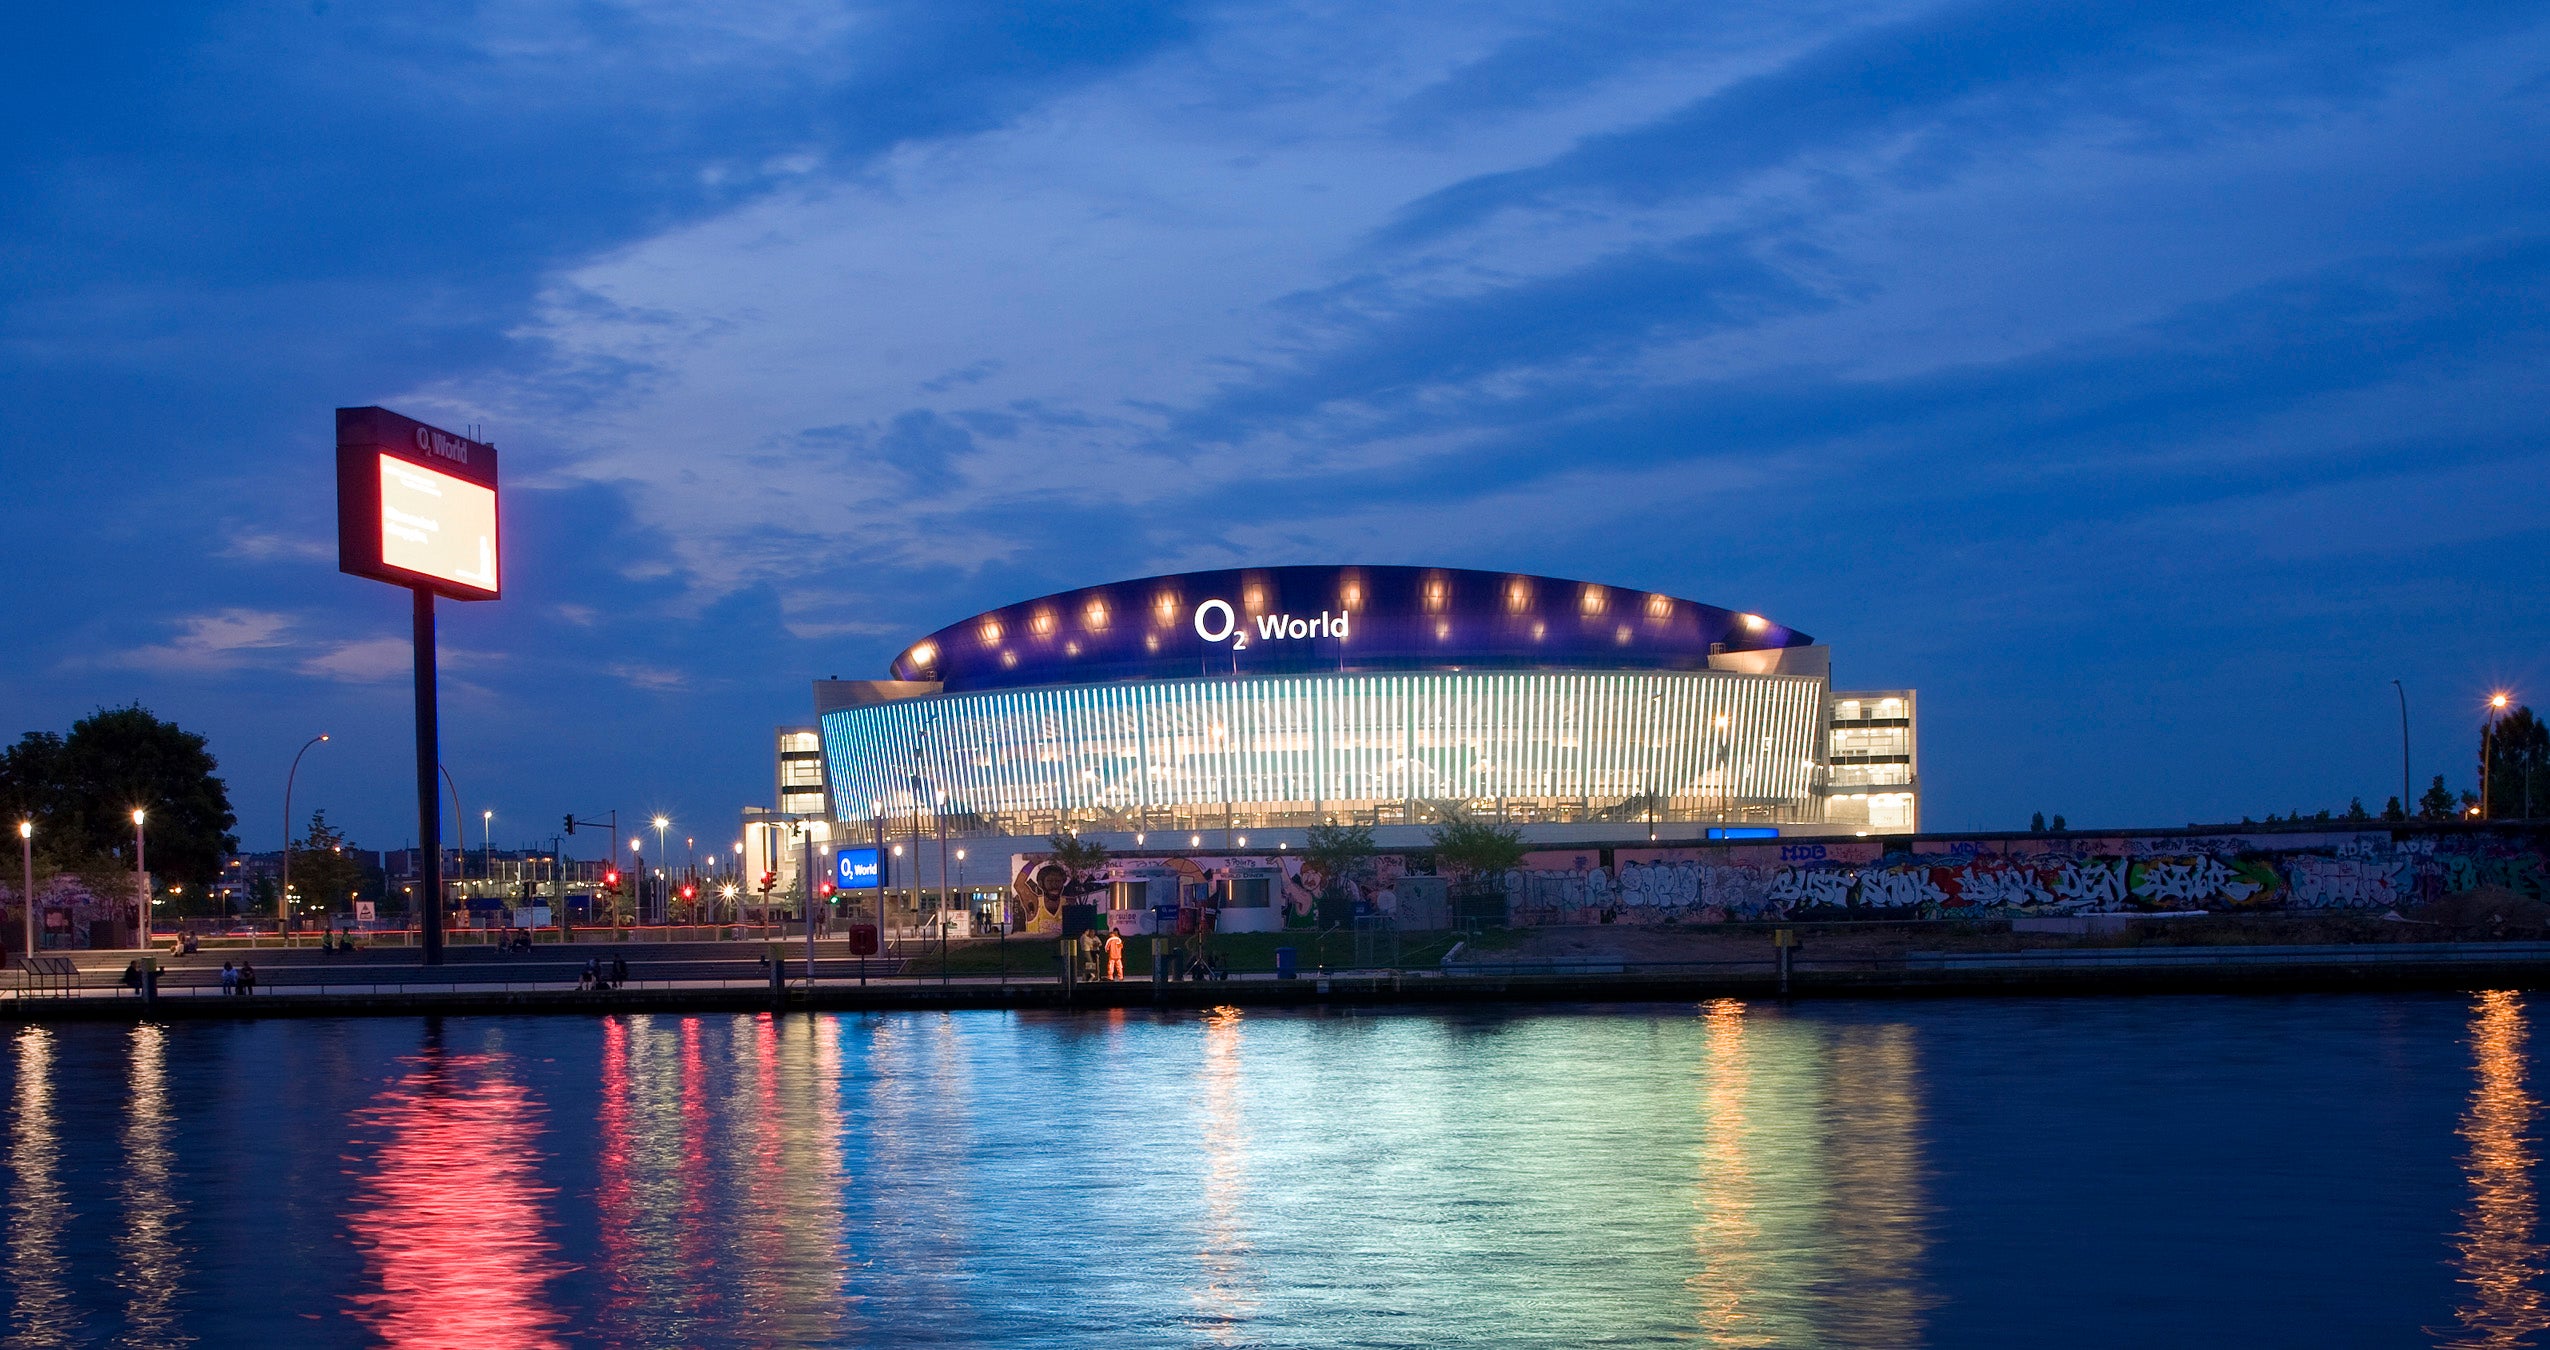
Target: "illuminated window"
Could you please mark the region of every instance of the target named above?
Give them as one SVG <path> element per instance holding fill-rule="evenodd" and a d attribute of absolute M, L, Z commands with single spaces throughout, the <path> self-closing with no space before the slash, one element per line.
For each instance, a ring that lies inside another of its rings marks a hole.
<path fill-rule="evenodd" d="M 1608 603 L 1607 592 L 1601 586 L 1589 585 L 1582 588 L 1580 596 L 1580 609 L 1583 614 L 1590 616 L 1597 616 L 1606 612 Z"/>
<path fill-rule="evenodd" d="M 910 654 L 911 663 L 915 668 L 927 669 L 934 664 L 938 652 L 934 643 L 924 641 L 912 648 Z"/>
<path fill-rule="evenodd" d="M 1252 583 L 1244 588 L 1244 606 L 1252 612 L 1265 609 L 1265 591 L 1262 585 Z"/>
<path fill-rule="evenodd" d="M 1628 645 L 1632 639 L 1632 629 L 1626 624 L 1616 627 L 1615 640 L 1618 645 Z"/>
<path fill-rule="evenodd" d="M 1109 610 L 1103 599 L 1093 599 L 1085 608 L 1085 622 L 1091 630 L 1102 630 L 1107 627 L 1109 620 Z"/>
<path fill-rule="evenodd" d="M 1739 616 L 1745 628 L 1749 631 L 1760 631 L 1767 626 L 1767 621 L 1759 615 L 1747 613 Z"/>
<path fill-rule="evenodd" d="M 1531 606 L 1532 594 L 1529 582 L 1520 577 L 1509 580 L 1505 589 L 1506 608 L 1509 612 L 1518 613 L 1528 610 Z"/>
<path fill-rule="evenodd" d="M 1080 645 L 1075 641 L 1068 641 L 1065 646 L 1065 652 L 1067 656 L 1075 657 L 1080 654 Z"/>
<path fill-rule="evenodd" d="M 1364 591 L 1359 577 L 1350 573 L 1342 583 L 1340 595 L 1341 607 L 1349 611 L 1358 611 L 1363 607 Z"/>
<path fill-rule="evenodd" d="M 1056 626 L 1055 617 L 1051 610 L 1039 608 L 1031 618 L 1031 630 L 1039 637 L 1051 636 Z"/>
<path fill-rule="evenodd" d="M 1439 576 L 1430 576 L 1423 584 L 1424 609 L 1431 613 L 1441 613 L 1447 608 L 1450 596 L 1450 586 L 1448 580 Z"/>
<path fill-rule="evenodd" d="M 1670 618 L 1673 612 L 1673 602 L 1670 597 L 1660 594 L 1649 594 L 1645 604 L 1645 610 L 1647 617 L 1653 620 L 1662 620 Z"/>
<path fill-rule="evenodd" d="M 1155 596 L 1154 603 L 1155 614 L 1159 623 L 1164 626 L 1173 624 L 1176 620 L 1179 608 L 1179 598 L 1172 592 L 1164 591 Z"/>
<path fill-rule="evenodd" d="M 979 626 L 978 633 L 982 645 L 989 647 L 996 646 L 1002 639 L 1004 632 L 1001 624 L 995 619 L 986 618 Z"/>

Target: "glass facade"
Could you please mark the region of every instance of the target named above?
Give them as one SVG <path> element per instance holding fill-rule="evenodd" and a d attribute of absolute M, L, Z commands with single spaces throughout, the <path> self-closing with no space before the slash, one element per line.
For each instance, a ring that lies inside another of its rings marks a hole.
<path fill-rule="evenodd" d="M 1824 819 L 1829 824 L 1868 833 L 1909 832 L 1918 828 L 1917 748 L 1913 691 L 1834 693 L 1825 744 L 1826 769 Z"/>
<path fill-rule="evenodd" d="M 1823 818 L 1821 739 L 1829 734 L 1825 681 L 1807 676 L 1691 672 L 1450 672 L 1167 680 L 937 694 L 830 711 L 821 720 L 836 818 L 854 825 L 940 813 L 957 832 L 1033 835 L 1067 827 L 1107 829 L 1429 823 L 1453 810 L 1513 822 L 1687 820 L 1814 821 Z"/>

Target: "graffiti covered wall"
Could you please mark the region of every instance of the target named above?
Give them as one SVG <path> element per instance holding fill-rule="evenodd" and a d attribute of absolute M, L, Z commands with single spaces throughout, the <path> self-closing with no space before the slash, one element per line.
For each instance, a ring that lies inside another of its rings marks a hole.
<path fill-rule="evenodd" d="M 2300 834 L 2176 834 L 2105 837 L 2017 836 L 1984 839 L 1799 841 L 1693 849 L 1616 848 L 1606 869 L 1594 849 L 1536 852 L 1505 880 L 1515 923 L 1710 922 L 1813 914 L 1930 917 L 1967 912 L 2003 914 L 2385 910 L 2423 904 L 2490 884 L 2542 900 L 2549 871 L 2539 835 L 2504 832 L 2398 833 L 2386 829 Z"/>

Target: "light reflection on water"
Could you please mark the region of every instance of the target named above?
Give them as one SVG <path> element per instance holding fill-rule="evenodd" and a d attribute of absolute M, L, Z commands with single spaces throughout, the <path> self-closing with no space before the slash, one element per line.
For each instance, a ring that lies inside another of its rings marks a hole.
<path fill-rule="evenodd" d="M 122 1142 L 124 1154 L 122 1201 L 124 1223 L 118 1237 L 118 1281 L 127 1289 L 121 1344 L 146 1347 L 183 1346 L 194 1339 L 178 1326 L 172 1310 L 184 1275 L 183 1255 L 177 1240 L 183 1206 L 173 1175 L 172 1120 L 166 1086 L 167 1028 L 144 1024 L 131 1030 L 130 1095 Z"/>
<path fill-rule="evenodd" d="M 2525 1085 L 2526 1027 L 2521 997 L 2508 991 L 2491 991 L 2478 996 L 2469 1030 L 2477 1077 L 2460 1133 L 2468 1145 L 2464 1160 L 2470 1195 L 2457 1245 L 2466 1297 L 2457 1311 L 2460 1327 L 2443 1342 L 2454 1347 L 2508 1347 L 2534 1344 L 2533 1334 L 2550 1328 L 2541 1287 L 2544 1248 L 2538 1241 L 2538 1208 L 2531 1126 L 2538 1107 Z"/>
<path fill-rule="evenodd" d="M 44 1027 L 27 1027 L 15 1036 L 9 1240 L 12 1346 L 72 1345 L 82 1340 L 82 1317 L 70 1298 L 62 1241 L 70 1217 L 61 1165 L 53 1079 L 54 1031 Z"/>
<path fill-rule="evenodd" d="M 539 1141 L 541 1108 L 498 1054 L 455 1054 L 431 1045 L 405 1062 L 403 1074 L 350 1121 L 357 1152 L 347 1223 L 351 1244 L 364 1256 L 366 1288 L 350 1296 L 353 1314 L 380 1343 L 400 1348 L 555 1347 L 565 1318 L 544 1287 L 563 1271 L 553 1236 L 555 1188 L 543 1182 Z"/>
<path fill-rule="evenodd" d="M 2143 1345 L 2248 1315 L 2248 1303 L 2177 1306 L 2191 1275 L 2268 1254 L 2318 1276 L 2317 1297 L 2275 1304 L 2270 1340 L 2535 1345 L 2548 1330 L 2530 1013 L 2520 996 L 2469 999 L 2151 1000 L 1785 1006 L 1734 1002 L 1632 1011 L 1351 1015 L 1281 1013 L 507 1018 L 19 1029 L 7 1057 L 6 1321 L 14 1344 L 307 1344 L 742 1346 L 849 1345 Z M 268 1085 L 289 1073 L 307 1138 L 345 1141 L 324 1152 L 273 1150 Z M 263 1255 L 299 1241 L 300 1264 L 278 1290 Z M 2119 1237 L 2148 1198 L 2162 1239 Z M 2368 1200 L 2369 1159 L 2392 1160 L 2393 1189 Z M 2267 1137 L 2269 1165 L 2209 1141 Z M 2026 1322 L 1994 1310 L 2052 1287 Z M 2052 1198 L 2104 1194 L 2107 1210 Z"/>

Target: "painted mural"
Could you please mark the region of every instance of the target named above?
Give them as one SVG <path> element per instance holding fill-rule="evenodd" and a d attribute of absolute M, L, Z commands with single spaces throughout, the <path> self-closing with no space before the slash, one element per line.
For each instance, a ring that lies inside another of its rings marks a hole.
<path fill-rule="evenodd" d="M 2423 834 L 2378 829 L 2308 833 L 2183 833 L 2117 836 L 2006 836 L 1978 839 L 1807 840 L 1676 848 L 1591 847 L 1537 850 L 1501 879 L 1515 925 L 1704 923 L 1802 917 L 1918 918 L 2152 912 L 2380 912 L 2411 909 L 2491 886 L 2534 901 L 2550 899 L 2550 867 L 2541 833 L 2454 831 Z M 1114 860 L 1085 884 L 1094 892 L 1122 881 L 1152 880 L 1152 895 L 1194 897 L 1237 875 L 1275 880 L 1266 922 L 1276 926 L 1307 921 L 1324 880 L 1296 855 L 1272 854 Z M 1031 932 L 1060 924 L 1060 874 L 1041 853 L 1013 857 L 1014 893 Z M 1422 855 L 1382 853 L 1371 860 L 1346 887 L 1362 912 L 1392 913 L 1397 879 L 1425 865 Z"/>
<path fill-rule="evenodd" d="M 2324 833 L 2071 837 L 2021 836 L 1979 840 L 1807 841 L 1702 849 L 1616 849 L 1608 869 L 1591 849 L 1533 853 L 1505 882 L 1515 922 L 1529 924 L 1699 922 L 1823 915 L 2077 914 L 2126 912 L 2379 911 L 2420 905 L 2492 884 L 2534 900 L 2544 899 L 2546 867 L 2539 839 L 2500 833 L 2403 835 L 2379 830 Z"/>

